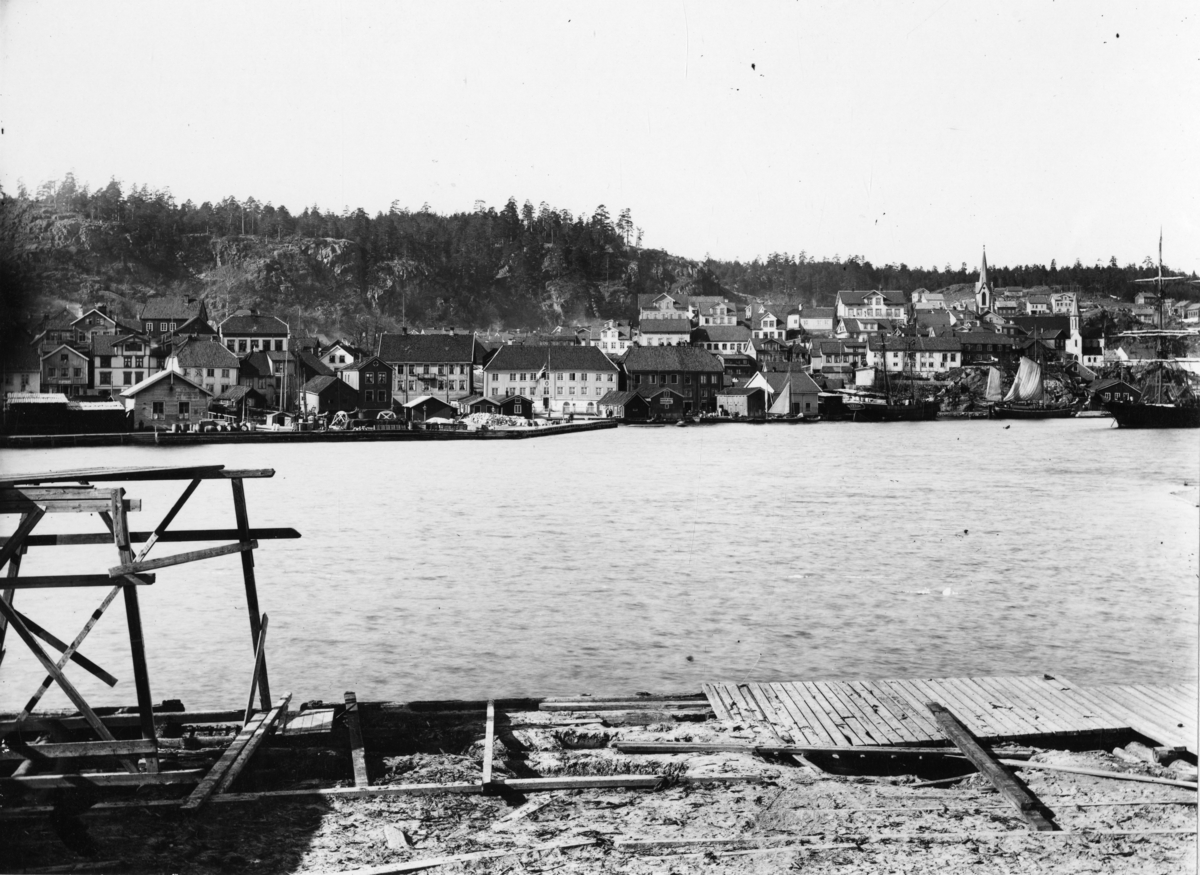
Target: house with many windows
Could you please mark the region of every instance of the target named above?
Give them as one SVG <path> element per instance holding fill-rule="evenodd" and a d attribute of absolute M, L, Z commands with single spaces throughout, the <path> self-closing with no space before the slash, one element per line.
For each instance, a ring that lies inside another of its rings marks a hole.
<path fill-rule="evenodd" d="M 392 409 L 393 393 L 393 369 L 378 356 L 370 356 L 352 364 L 344 366 L 337 372 L 338 376 L 359 393 L 361 407 L 372 416 L 380 410 L 388 410 Z"/>
<path fill-rule="evenodd" d="M 909 373 L 930 377 L 960 366 L 962 362 L 962 345 L 958 338 L 953 336 L 931 337 L 915 336 L 875 336 L 867 340 L 865 365 L 892 373 Z"/>
<path fill-rule="evenodd" d="M 287 323 L 275 316 L 259 314 L 256 310 L 232 315 L 221 322 L 218 328 L 222 343 L 231 351 L 240 357 L 256 351 L 282 351 L 288 348 L 290 329 Z"/>
<path fill-rule="evenodd" d="M 139 328 L 142 332 L 156 340 L 160 340 L 178 331 L 181 326 L 193 320 L 208 321 L 206 306 L 202 299 L 180 296 L 163 296 L 152 298 L 145 303 L 138 314 Z"/>
<path fill-rule="evenodd" d="M 162 366 L 161 350 L 155 346 L 149 336 L 140 333 L 119 335 L 100 334 L 93 336 L 90 349 L 91 369 L 91 385 L 93 390 L 101 394 L 116 392 L 140 382 L 149 374 L 157 372 Z"/>
<path fill-rule="evenodd" d="M 751 329 L 743 325 L 713 325 L 700 327 L 691 332 L 692 345 L 720 355 L 744 355 L 752 357 L 756 356 Z"/>
<path fill-rule="evenodd" d="M 457 333 L 445 334 L 384 333 L 380 337 L 376 352 L 379 358 L 392 367 L 395 397 L 402 402 L 424 395 L 431 395 L 449 403 L 475 393 L 474 367 L 483 361 L 484 349 L 472 334 Z"/>
<path fill-rule="evenodd" d="M 604 324 L 599 333 L 599 340 L 592 345 L 597 345 L 607 356 L 621 356 L 632 344 L 630 329 L 627 323 L 608 319 Z"/>
<path fill-rule="evenodd" d="M 691 341 L 692 324 L 690 318 L 655 318 L 642 321 L 639 325 L 636 343 L 642 346 L 663 346 L 686 345 Z"/>
<path fill-rule="evenodd" d="M 87 394 L 90 379 L 89 368 L 89 359 L 87 355 L 70 345 L 63 343 L 41 356 L 41 387 L 43 392 L 58 393 L 68 396 Z"/>
<path fill-rule="evenodd" d="M 319 349 L 317 354 L 322 363 L 332 370 L 337 371 L 360 360 L 370 354 L 345 341 L 336 341 Z"/>
<path fill-rule="evenodd" d="M 682 414 L 715 411 L 717 395 L 724 386 L 725 367 L 717 356 L 700 347 L 636 347 L 630 350 L 624 363 L 629 382 L 628 388 L 644 395 L 657 393 L 658 388 L 666 387 L 680 394 Z"/>
<path fill-rule="evenodd" d="M 799 327 L 809 333 L 833 333 L 834 325 L 837 318 L 836 308 L 830 307 L 813 307 L 799 311 Z"/>
<path fill-rule="evenodd" d="M 609 391 L 620 388 L 620 369 L 596 346 L 502 346 L 483 368 L 484 395 L 495 399 L 517 394 L 533 400 L 535 410 L 542 415 L 566 416 L 571 415 L 598 415 L 597 402 Z M 643 348 L 634 347 L 629 350 L 630 355 Z"/>
<path fill-rule="evenodd" d="M 867 317 L 884 318 L 906 324 L 908 307 L 902 292 L 877 290 L 879 291 L 838 291 L 834 309 L 837 318 L 854 317 Z"/>
<path fill-rule="evenodd" d="M 41 361 L 37 350 L 27 342 L 12 343 L 9 349 L 0 350 L 0 392 L 41 393 Z"/>

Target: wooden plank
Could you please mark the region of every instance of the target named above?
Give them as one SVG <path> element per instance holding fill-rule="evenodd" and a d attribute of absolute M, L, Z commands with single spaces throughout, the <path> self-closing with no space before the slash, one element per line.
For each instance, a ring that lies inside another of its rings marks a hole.
<path fill-rule="evenodd" d="M 482 758 L 482 782 L 485 787 L 492 784 L 492 763 L 494 752 L 495 726 L 495 708 L 494 701 L 489 701 L 487 706 L 485 726 L 485 741 Z"/>
<path fill-rule="evenodd" d="M 1003 758 L 1002 763 L 1013 768 L 1055 771 L 1060 772 L 1121 780 L 1160 784 L 1182 787 L 1195 790 L 1198 786 L 1196 782 L 1156 777 L 1134 773 L 1122 773 L 1082 767 L 1063 766 L 1052 764 L 1012 761 Z"/>
<path fill-rule="evenodd" d="M 702 688 L 717 719 L 722 721 L 729 722 L 731 717 L 728 711 L 725 707 L 716 691 L 711 684 L 703 683 Z"/>
<path fill-rule="evenodd" d="M 330 733 L 333 728 L 333 720 L 335 712 L 334 708 L 326 708 L 302 712 L 295 715 L 280 729 L 280 734 L 286 736 Z"/>
<path fill-rule="evenodd" d="M 516 778 L 506 779 L 503 783 L 506 788 L 520 792 L 540 792 L 558 790 L 625 788 L 632 789 L 656 789 L 670 783 L 663 775 L 640 775 L 584 776 L 580 777 Z M 758 783 L 772 779 L 762 775 L 729 775 L 707 776 L 683 776 L 676 779 L 679 783 L 696 784 L 731 784 Z"/>
<path fill-rule="evenodd" d="M 21 617 L 23 621 L 33 634 L 66 656 L 68 660 L 74 662 L 87 671 L 111 687 L 116 685 L 117 679 L 99 666 L 45 629 L 23 613 L 13 608 Z"/>
<path fill-rule="evenodd" d="M 818 743 L 824 739 L 824 734 L 820 731 L 819 724 L 815 726 L 816 721 L 789 696 L 778 683 L 770 683 L 769 687 L 779 703 L 789 713 L 797 735 L 796 742 L 804 744 Z"/>
<path fill-rule="evenodd" d="M 181 807 L 185 811 L 198 810 L 215 792 L 218 784 L 266 717 L 266 712 L 254 715 L 250 723 L 246 724 L 209 771 Z"/>
<path fill-rule="evenodd" d="M 756 695 L 768 697 L 783 726 L 785 727 L 795 743 L 803 744 L 806 740 L 806 734 L 807 722 L 796 709 L 794 703 L 780 695 L 773 683 L 758 683 L 756 687 Z"/>
<path fill-rule="evenodd" d="M 1152 685 L 1125 685 L 1166 707 L 1170 713 L 1196 714 L 1196 697 L 1168 690 L 1166 688 Z"/>
<path fill-rule="evenodd" d="M 859 681 L 851 681 L 846 683 L 848 694 L 857 697 L 861 708 L 867 708 L 873 711 L 878 719 L 886 724 L 895 739 L 895 743 L 905 744 L 919 742 L 918 738 L 909 727 L 908 722 L 892 711 L 891 703 L 884 698 L 875 694 L 863 683 Z"/>
<path fill-rule="evenodd" d="M 600 700 L 542 701 L 538 706 L 538 710 L 551 712 L 572 711 L 656 710 L 689 709 L 694 710 L 709 707 L 705 700 L 665 701 L 638 699 L 636 700 Z"/>
<path fill-rule="evenodd" d="M 1016 697 L 1008 691 L 991 684 L 984 683 L 984 678 L 951 678 L 951 682 L 969 691 L 978 700 L 988 705 L 993 709 L 989 713 L 1002 718 L 1008 723 L 1013 735 L 1037 735 L 1046 734 L 1048 729 L 1038 710 L 1027 703 L 1027 700 Z"/>
<path fill-rule="evenodd" d="M 858 683 L 879 701 L 887 706 L 891 712 L 904 727 L 916 743 L 924 742 L 941 737 L 927 712 L 915 710 L 913 706 L 891 689 L 886 681 L 865 680 Z"/>
<path fill-rule="evenodd" d="M 102 574 L 93 575 L 59 575 L 27 576 L 5 579 L 4 588 L 21 589 L 70 588 L 104 586 L 112 586 L 115 582 L 110 576 Z M 121 582 L 136 585 L 151 585 L 157 580 L 154 574 L 132 575 L 132 579 L 124 578 Z"/>
<path fill-rule="evenodd" d="M 946 706 L 953 709 L 957 719 L 963 721 L 969 730 L 980 737 L 993 738 L 1000 738 L 1008 736 L 1009 732 L 989 719 L 989 715 L 981 714 L 978 706 L 969 701 L 964 701 L 951 689 L 933 679 L 906 679 L 902 681 L 926 697 L 926 701 L 944 702 Z"/>
<path fill-rule="evenodd" d="M 261 614 L 257 594 L 253 550 L 244 550 L 240 552 L 247 609 L 249 618 L 252 648 L 257 645 Z M 230 480 L 239 543 L 245 544 L 250 543 L 248 514 L 243 481 L 240 477 L 235 477 Z M 259 681 L 260 702 L 263 709 L 269 709 L 271 701 L 267 663 L 264 659 Z"/>
<path fill-rule="evenodd" d="M 1005 736 L 1019 736 L 1038 732 L 1037 728 L 1018 719 L 1005 706 L 1007 702 L 991 696 L 969 680 L 957 678 L 946 678 L 941 680 L 942 686 L 954 690 L 962 701 L 973 704 L 980 714 L 984 715 L 989 722 L 999 727 Z"/>
<path fill-rule="evenodd" d="M 39 508 L 24 514 L 13 534 L 0 549 L 0 567 L 2 567 L 19 554 L 29 534 L 45 515 L 45 511 Z"/>
<path fill-rule="evenodd" d="M 994 758 L 948 709 L 936 702 L 928 702 L 927 706 L 945 734 L 983 775 L 1011 802 L 1034 831 L 1054 831 L 1057 827 L 1047 816 L 1048 812 L 1036 797 L 1018 782 L 1008 766 Z"/>
<path fill-rule="evenodd" d="M 746 683 L 743 691 L 748 701 L 753 702 L 753 706 L 761 713 L 770 732 L 778 740 L 785 743 L 790 740 L 790 735 L 795 729 L 786 711 L 781 714 L 761 684 L 755 683 Z"/>
<path fill-rule="evenodd" d="M 778 746 L 737 743 L 616 741 L 611 744 L 613 749 L 625 754 L 673 754 L 723 752 L 778 755 L 811 753 L 913 757 L 944 757 L 958 754 L 958 749 L 952 746 L 915 746 L 901 745 L 879 746 L 844 745 L 837 746 L 823 745 L 786 745 Z M 1004 751 L 1003 755 L 1012 758 L 1027 758 L 1033 755 L 1034 748 L 1018 748 Z"/>
<path fill-rule="evenodd" d="M 8 492 L 0 491 L 0 514 L 31 513 L 40 509 L 47 513 L 98 513 L 107 511 L 110 506 L 106 497 L 75 498 L 69 497 L 54 497 L 30 498 L 18 493 L 14 490 Z M 142 499 L 125 499 L 123 505 L 127 512 L 137 512 L 142 510 Z"/>
<path fill-rule="evenodd" d="M 858 721 L 876 744 L 888 745 L 903 741 L 902 737 L 897 733 L 868 705 L 844 682 L 827 682 L 826 686 L 832 692 L 849 708 L 851 713 L 857 715 Z"/>
<path fill-rule="evenodd" d="M 233 763 L 220 778 L 217 784 L 215 793 L 220 794 L 226 792 L 248 764 L 257 749 L 287 709 L 292 693 L 285 694 L 275 706 L 267 712 L 263 720 L 259 722 L 251 736 L 242 747 Z"/>
<path fill-rule="evenodd" d="M 848 713 L 848 708 L 837 700 L 827 688 L 827 684 L 820 682 L 805 682 L 801 685 L 810 693 L 814 701 L 825 706 L 827 714 L 837 728 L 855 745 L 870 745 L 876 742 L 859 724 L 856 717 Z"/>
<path fill-rule="evenodd" d="M 259 636 L 255 651 L 255 658 L 248 698 L 244 714 L 243 724 L 248 723 L 254 710 L 254 702 L 265 656 L 266 637 L 269 618 L 265 613 L 261 619 Z"/>
<path fill-rule="evenodd" d="M 1173 728 L 1180 729 L 1186 728 L 1186 722 L 1182 710 L 1159 702 L 1134 686 L 1119 686 L 1115 688 L 1125 695 L 1125 701 L 1131 705 L 1135 703 L 1144 710 L 1147 715 L 1170 726 L 1174 724 Z"/>
<path fill-rule="evenodd" d="M 350 739 L 355 785 L 360 787 L 369 786 L 369 781 L 358 705 L 355 692 L 347 691 L 344 696 L 346 709 L 345 714 Z"/>
<path fill-rule="evenodd" d="M 1043 690 L 1021 688 L 1008 682 L 1008 678 L 993 677 L 976 679 L 980 686 L 993 691 L 998 695 L 1006 695 L 1025 723 L 1039 728 L 1040 732 L 1053 735 L 1066 735 L 1078 733 L 1090 727 L 1091 722 L 1082 716 L 1071 718 L 1063 715 L 1063 708 L 1057 707 L 1058 703 L 1051 697 L 1042 696 Z"/>
<path fill-rule="evenodd" d="M 211 478 L 221 476 L 224 465 L 131 467 L 94 467 L 45 472 L 35 472 L 20 474 L 10 474 L 0 478 L 0 487 L 9 487 L 20 484 L 31 484 L 77 482 L 103 482 L 110 481 Z"/>
<path fill-rule="evenodd" d="M 154 773 L 78 773 L 35 775 L 5 778 L 0 778 L 0 787 L 22 787 L 29 790 L 39 790 L 102 787 L 136 787 L 146 785 L 168 785 L 195 784 L 202 779 L 203 770 L 180 770 Z"/>
<path fill-rule="evenodd" d="M 1007 693 L 1012 700 L 1024 703 L 1027 709 L 1036 709 L 1039 724 L 1050 734 L 1070 734 L 1090 728 L 1092 722 L 1079 713 L 1073 713 L 1071 708 L 1065 703 L 1056 701 L 1049 690 L 1036 688 L 1032 683 L 1023 685 L 1019 683 L 1017 678 L 1003 677 L 980 679 L 981 684 Z"/>
<path fill-rule="evenodd" d="M 157 753 L 157 746 L 153 741 L 141 739 L 128 740 L 52 743 L 21 745 L 20 752 L 0 752 L 0 760 L 9 761 L 28 759 L 36 759 L 49 760 L 61 758 L 86 758 L 128 756 L 134 756 Z"/>
<path fill-rule="evenodd" d="M 779 685 L 780 693 L 786 693 L 796 705 L 809 714 L 816 722 L 811 724 L 814 728 L 819 727 L 824 739 L 828 744 L 837 745 L 847 743 L 847 737 L 835 724 L 828 714 L 824 705 L 818 704 L 809 691 L 798 681 Z"/>
<path fill-rule="evenodd" d="M 464 864 L 510 856 L 523 856 L 527 854 L 566 850 L 599 844 L 599 840 L 591 838 L 569 838 L 539 845 L 467 852 L 450 855 L 348 869 L 314 870 L 310 875 L 394 875 L 457 864 Z"/>
<path fill-rule="evenodd" d="M 194 478 L 173 505 L 146 541 L 145 545 L 134 560 L 134 564 L 143 562 L 148 553 L 159 540 L 174 519 L 202 481 Z"/>
<path fill-rule="evenodd" d="M 111 536 L 104 533 L 32 534 L 26 540 L 26 547 L 77 546 L 106 545 L 111 543 Z M 189 530 L 165 530 L 156 541 L 160 543 L 222 541 L 238 538 L 239 534 L 236 529 L 189 529 Z M 301 534 L 296 529 L 285 527 L 249 528 L 248 533 L 250 539 L 259 541 L 300 538 Z M 130 543 L 143 543 L 148 541 L 155 533 L 144 531 L 130 532 Z M 6 543 L 8 538 L 0 538 L 0 544 Z"/>
<path fill-rule="evenodd" d="M 735 703 L 728 689 L 728 684 L 722 683 L 714 683 L 712 687 L 714 691 L 720 699 L 730 717 L 730 721 L 732 722 L 742 719 Z"/>
<path fill-rule="evenodd" d="M 1113 715 L 1109 715 L 1090 705 L 1071 690 L 1062 690 L 1040 677 L 1016 677 L 1007 679 L 1019 688 L 1027 691 L 1030 695 L 1050 703 L 1049 708 L 1060 715 L 1060 719 L 1077 732 L 1081 729 L 1090 732 L 1102 731 L 1125 728 L 1124 722 Z"/>
<path fill-rule="evenodd" d="M 164 568 L 255 549 L 259 546 L 255 540 L 247 543 L 238 543 L 208 548 L 201 550 L 182 553 L 138 563 L 131 563 L 114 566 L 109 569 L 110 578 L 128 574 L 135 574 L 154 569 Z"/>
<path fill-rule="evenodd" d="M 739 685 L 735 683 L 731 684 L 727 683 L 725 688 L 738 712 L 740 721 L 751 727 L 755 727 L 762 722 L 761 717 L 748 703 Z"/>
<path fill-rule="evenodd" d="M 70 730 L 84 729 L 89 725 L 83 717 L 69 715 L 75 712 L 52 712 L 19 720 L 9 715 L 0 720 L 0 734 L 18 731 L 30 731 L 47 732 L 57 723 Z M 215 711 L 168 712 L 155 712 L 156 722 L 163 725 L 224 724 L 240 724 L 244 713 L 236 709 Z M 109 728 L 127 728 L 139 726 L 140 717 L 132 713 L 101 713 L 99 719 Z"/>
<path fill-rule="evenodd" d="M 1096 725 L 1102 728 L 1129 728 L 1123 712 L 1117 713 L 1103 707 L 1101 703 L 1094 697 L 1087 696 L 1082 690 L 1069 683 L 1064 683 L 1059 678 L 1044 677 L 1032 679 L 1029 685 L 1043 689 L 1058 702 L 1080 714 L 1088 715 L 1096 721 Z"/>
<path fill-rule="evenodd" d="M 1057 681 L 1063 682 L 1071 694 L 1087 703 L 1094 705 L 1097 709 L 1113 716 L 1131 729 L 1144 735 L 1162 742 L 1174 743 L 1174 737 L 1178 730 L 1147 717 L 1143 712 L 1124 703 L 1118 698 L 1101 691 L 1100 688 L 1081 688 L 1073 685 L 1058 677 Z"/>

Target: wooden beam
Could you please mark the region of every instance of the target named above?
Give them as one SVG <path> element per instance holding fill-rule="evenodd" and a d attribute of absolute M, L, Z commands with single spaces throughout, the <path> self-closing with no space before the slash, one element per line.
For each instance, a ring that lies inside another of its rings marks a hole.
<path fill-rule="evenodd" d="M 252 540 L 246 543 L 238 543 L 178 554 L 158 559 L 150 560 L 139 563 L 132 562 L 112 567 L 108 570 L 110 577 L 116 577 L 128 574 L 136 574 L 144 571 L 174 566 L 216 557 L 255 549 L 258 545 L 256 541 Z"/>
<path fill-rule="evenodd" d="M 24 589 L 112 586 L 115 582 L 111 576 L 102 574 L 88 575 L 77 575 L 66 575 L 28 576 L 6 579 L 3 584 L 5 588 Z M 143 585 L 152 585 L 157 577 L 153 574 L 132 575 L 121 581 L 122 584 Z"/>
<path fill-rule="evenodd" d="M 29 535 L 24 543 L 26 547 L 75 546 L 107 545 L 111 543 L 111 536 L 103 533 L 76 533 L 70 534 Z M 191 530 L 166 530 L 157 538 L 157 543 L 223 541 L 239 538 L 239 532 L 235 529 L 195 529 Z M 258 541 L 301 538 L 301 534 L 296 529 L 285 527 L 250 528 L 247 533 L 251 539 Z M 148 541 L 155 533 L 144 531 L 130 532 L 130 543 L 143 543 Z M 8 538 L 0 538 L 0 544 L 7 544 Z"/>
<path fill-rule="evenodd" d="M 1019 782 L 1008 767 L 994 758 L 948 709 L 936 702 L 929 702 L 925 705 L 934 717 L 943 733 L 953 742 L 972 763 L 1018 810 L 1032 830 L 1040 832 L 1057 830 L 1057 826 L 1047 817 L 1049 813 L 1042 803 Z"/>
<path fill-rule="evenodd" d="M 23 613 L 13 608 L 33 634 L 65 655 L 68 660 L 74 662 L 87 671 L 111 687 L 117 685 L 117 679 L 92 661 L 42 627 Z"/>
<path fill-rule="evenodd" d="M 75 653 L 95 625 L 121 590 L 121 586 L 114 586 L 98 607 L 93 612 L 84 626 L 56 663 L 60 671 L 64 668 L 71 654 Z M 15 728 L 33 728 L 31 724 L 24 722 L 37 705 L 41 698 L 54 682 L 54 677 L 48 674 L 43 680 L 39 688 L 29 700 L 15 720 Z M 66 727 L 62 721 L 54 720 L 52 721 L 37 721 L 49 723 L 44 727 L 39 727 L 46 731 L 63 731 Z"/>
<path fill-rule="evenodd" d="M 592 701 L 583 700 L 571 701 L 542 701 L 537 708 L 543 711 L 604 711 L 627 710 L 667 710 L 676 709 L 711 710 L 711 705 L 705 700 L 669 701 L 650 701 L 640 699 L 636 700 Z"/>
<path fill-rule="evenodd" d="M 0 760 L 7 761 L 30 759 L 86 758 L 128 756 L 135 756 L 157 753 L 157 747 L 153 741 L 140 739 L 130 740 L 52 743 L 21 745 L 20 750 L 12 752 L 0 752 Z M 8 743 L 13 744 L 11 738 Z"/>
<path fill-rule="evenodd" d="M 412 860 L 351 869 L 317 870 L 313 875 L 396 875 L 449 865 L 510 856 L 521 856 L 527 854 L 586 847 L 598 844 L 598 840 L 590 838 L 577 838 L 557 841 L 546 844 L 495 850 L 474 851 L 439 857 Z"/>
<path fill-rule="evenodd" d="M 355 693 L 351 691 L 346 691 L 344 698 L 346 709 L 345 714 L 350 740 L 354 777 L 356 787 L 365 787 L 370 785 L 366 761 L 359 709 Z"/>
<path fill-rule="evenodd" d="M 255 653 L 255 659 L 248 699 L 244 714 L 243 725 L 249 722 L 254 710 L 254 701 L 265 656 L 265 645 L 269 618 L 265 613 L 261 619 L 259 636 Z"/>
<path fill-rule="evenodd" d="M 38 524 L 45 514 L 45 511 L 39 508 L 24 515 L 14 533 L 0 549 L 0 567 L 4 566 L 20 552 L 27 537 L 34 527 Z"/>
<path fill-rule="evenodd" d="M 176 712 L 155 712 L 156 723 L 163 725 L 224 724 L 241 724 L 244 712 L 233 710 L 215 710 L 210 711 Z M 75 730 L 86 728 L 88 724 L 84 718 L 76 716 L 66 716 L 65 711 L 62 715 L 46 714 L 19 720 L 9 717 L 0 720 L 0 735 L 15 731 L 49 731 L 52 725 L 59 724 L 68 729 Z M 139 715 L 128 713 L 107 713 L 99 717 L 108 728 L 128 728 L 140 725 Z"/>
<path fill-rule="evenodd" d="M 244 769 L 261 743 L 286 711 L 292 695 L 290 692 L 284 695 L 276 706 L 269 711 L 258 725 L 247 742 L 241 749 L 233 763 L 221 777 L 216 786 L 216 794 L 225 793 Z"/>
<path fill-rule="evenodd" d="M 134 564 L 143 562 L 146 556 L 160 538 L 200 484 L 201 479 L 193 479 L 162 520 L 147 540 L 144 547 L 134 560 Z"/>
<path fill-rule="evenodd" d="M 104 492 L 91 489 L 61 490 L 39 489 L 0 489 L 0 513 L 32 513 L 38 510 L 48 513 L 98 513 L 108 511 L 110 507 L 109 499 Z M 124 506 L 127 511 L 140 511 L 142 504 L 141 499 L 127 499 Z"/>
<path fill-rule="evenodd" d="M 266 717 L 266 712 L 255 715 L 242 729 L 184 803 L 181 809 L 185 811 L 196 811 L 216 792 L 217 786 Z"/>
<path fill-rule="evenodd" d="M 25 539 L 25 544 L 15 552 L 9 561 L 6 571 L 6 578 L 10 581 L 18 576 L 23 554 L 28 550 L 28 534 Z M 5 654 L 5 640 L 7 629 L 7 620 L 0 616 L 0 665 L 2 665 Z M 14 600 L 15 589 L 9 586 L 0 589 L 0 600 L 11 606 Z M 24 525 L 27 515 L 23 515 L 18 525 Z"/>
<path fill-rule="evenodd" d="M 240 551 L 247 608 L 249 617 L 252 647 L 257 644 L 261 614 L 258 600 L 254 567 L 253 550 Z M 235 477 L 230 480 L 239 542 L 248 545 L 251 541 L 248 514 L 243 481 L 241 477 Z M 264 659 L 259 682 L 259 688 L 262 708 L 266 711 L 270 706 L 270 695 L 267 663 Z"/>
<path fill-rule="evenodd" d="M 122 585 L 140 721 L 141 734 L 144 739 L 156 739 L 156 732 L 153 711 L 153 706 L 137 588 L 129 583 L 127 576 Z M 110 513 L 114 542 L 123 565 L 131 564 L 132 550 L 129 540 L 127 518 L 123 505 L 124 488 L 112 489 L 112 504 Z M 156 756 L 147 756 L 145 760 L 147 771 L 153 773 L 159 770 Z"/>
<path fill-rule="evenodd" d="M 0 478 L 0 487 L 22 484 L 58 483 L 69 482 L 90 482 L 202 478 L 210 479 L 222 476 L 224 465 L 204 465 L 200 466 L 116 467 L 100 467 L 73 469 L 48 472 L 10 475 Z"/>
<path fill-rule="evenodd" d="M 180 770 L 176 771 L 151 773 L 76 773 L 45 775 L 31 775 L 0 779 L 0 787 L 15 787 L 19 786 L 32 790 L 82 788 L 97 787 L 135 787 L 145 785 L 163 785 L 196 784 L 201 778 L 204 770 Z"/>
<path fill-rule="evenodd" d="M 1044 770 L 1121 780 L 1162 784 L 1182 787 L 1195 790 L 1198 786 L 1197 782 L 1177 779 L 1162 778 L 1132 773 L 1120 773 L 1099 769 L 1017 761 L 1003 758 L 1000 762 L 1013 768 Z"/>
<path fill-rule="evenodd" d="M 485 741 L 483 753 L 482 772 L 482 782 L 485 788 L 490 788 L 492 780 L 495 728 L 495 706 L 494 701 L 489 701 L 487 706 L 485 732 Z"/>

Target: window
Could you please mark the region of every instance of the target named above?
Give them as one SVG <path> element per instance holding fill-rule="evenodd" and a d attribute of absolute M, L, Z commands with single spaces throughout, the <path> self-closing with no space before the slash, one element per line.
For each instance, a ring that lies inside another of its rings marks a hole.
<path fill-rule="evenodd" d="M 576 379 L 576 373 L 571 372 L 569 375 L 569 380 L 571 381 L 575 381 Z"/>
<path fill-rule="evenodd" d="M 587 381 L 588 377 L 587 373 L 582 373 L 580 376 L 580 380 L 583 381 Z"/>
<path fill-rule="evenodd" d="M 678 382 L 678 375 L 676 374 L 672 374 L 670 378 L 670 382 L 673 384 L 677 384 Z"/>
<path fill-rule="evenodd" d="M 59 358 L 60 363 L 66 363 L 68 360 L 68 355 L 66 354 L 61 354 Z"/>
<path fill-rule="evenodd" d="M 283 351 L 284 347 L 284 343 L 283 339 L 277 339 L 275 342 L 275 351 Z"/>
<path fill-rule="evenodd" d="M 416 381 L 408 381 L 408 391 L 416 391 Z"/>
<path fill-rule="evenodd" d="M 73 368 L 73 377 L 82 377 L 82 368 Z"/>
<path fill-rule="evenodd" d="M 556 389 L 556 394 L 558 395 L 562 395 L 563 393 L 563 387 L 561 386 L 557 386 Z"/>
<path fill-rule="evenodd" d="M 513 406 L 514 413 L 519 415 L 523 413 L 523 408 L 520 402 L 516 402 Z"/>
<path fill-rule="evenodd" d="M 492 392 L 493 393 L 491 393 L 493 397 L 498 397 L 499 395 L 499 389 L 495 387 L 493 387 Z"/>
<path fill-rule="evenodd" d="M 498 381 L 499 377 L 499 373 L 492 373 L 491 376 L 493 382 Z"/>
<path fill-rule="evenodd" d="M 178 415 L 181 417 L 190 417 L 190 402 L 184 401 L 180 401 L 178 404 Z"/>
<path fill-rule="evenodd" d="M 48 367 L 47 372 L 48 376 L 52 377 L 56 375 L 56 367 Z"/>
<path fill-rule="evenodd" d="M 224 380 L 230 378 L 230 370 L 226 368 L 227 369 L 222 369 L 221 375 Z"/>
<path fill-rule="evenodd" d="M 226 341 L 226 345 L 228 349 L 232 352 L 234 352 L 236 343 L 233 339 Z"/>
<path fill-rule="evenodd" d="M 595 391 L 595 395 L 599 396 L 603 394 L 603 390 L 601 387 L 597 387 Z"/>
<path fill-rule="evenodd" d="M 365 372 L 365 382 L 368 384 L 374 384 L 375 380 L 375 376 L 373 372 Z"/>
<path fill-rule="evenodd" d="M 144 372 L 136 372 L 135 377 L 136 382 L 141 382 L 144 378 Z"/>
<path fill-rule="evenodd" d="M 160 419 L 164 417 L 164 402 L 160 401 L 154 401 L 152 404 L 152 419 Z"/>
<path fill-rule="evenodd" d="M 160 329 L 159 327 L 160 332 L 166 332 L 168 329 L 167 324 L 166 322 L 162 322 L 161 324 L 160 322 Z"/>
<path fill-rule="evenodd" d="M 209 367 L 206 371 L 206 376 L 210 378 L 215 377 L 215 369 Z"/>
<path fill-rule="evenodd" d="M 573 396 L 576 392 L 576 388 L 574 386 L 570 386 L 572 387 L 569 387 L 569 394 Z"/>
<path fill-rule="evenodd" d="M 243 353 L 248 352 L 247 341 L 244 339 L 240 339 L 237 341 L 238 347 L 238 352 Z"/>
<path fill-rule="evenodd" d="M 425 374 L 429 374 L 430 372 L 430 367 L 427 363 L 422 366 L 423 368 L 422 373 Z"/>
<path fill-rule="evenodd" d="M 374 390 L 367 390 L 365 394 L 366 396 L 366 401 L 369 403 L 373 403 L 375 399 L 375 395 Z"/>
<path fill-rule="evenodd" d="M 445 375 L 446 370 L 444 365 L 439 365 L 438 368 L 438 372 L 437 370 L 438 375 Z"/>
<path fill-rule="evenodd" d="M 107 371 L 99 372 L 99 385 L 111 385 L 111 372 Z"/>

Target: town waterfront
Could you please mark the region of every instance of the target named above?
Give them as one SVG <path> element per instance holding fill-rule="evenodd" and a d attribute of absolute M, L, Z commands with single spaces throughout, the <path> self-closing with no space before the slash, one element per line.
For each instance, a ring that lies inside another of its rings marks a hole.
<path fill-rule="evenodd" d="M 365 699 L 393 699 L 697 690 L 702 681 L 1059 673 L 1078 682 L 1159 682 L 1196 676 L 1198 444 L 1195 432 L 1116 430 L 1106 418 L 1025 423 L 949 421 L 914 424 L 628 428 L 535 442 L 234 446 L 6 451 L 4 473 L 84 467 L 200 463 L 276 468 L 276 478 L 247 483 L 251 525 L 295 527 L 302 540 L 265 542 L 256 554 L 260 600 L 270 619 L 271 687 L 307 699 L 333 699 L 352 687 Z M 238 557 L 165 569 L 141 595 L 154 698 L 181 698 L 190 708 L 235 705 L 246 696 L 252 657 Z M 95 704 L 134 703 L 123 614 L 116 606 L 91 634 L 83 651 L 122 680 L 113 690 L 76 671 L 81 690 Z M 18 607 L 69 640 L 102 596 L 99 590 L 20 591 Z M 28 553 L 22 574 L 104 570 L 115 563 L 110 549 L 81 547 Z M 42 675 L 23 648 L 10 647 L 0 682 L 0 708 L 19 709 Z M 175 523 L 176 529 L 231 524 L 228 491 L 204 483 Z M 128 494 L 145 502 L 132 527 L 153 528 L 179 485 L 131 483 Z M 62 531 L 63 517 L 48 517 L 39 530 Z"/>

